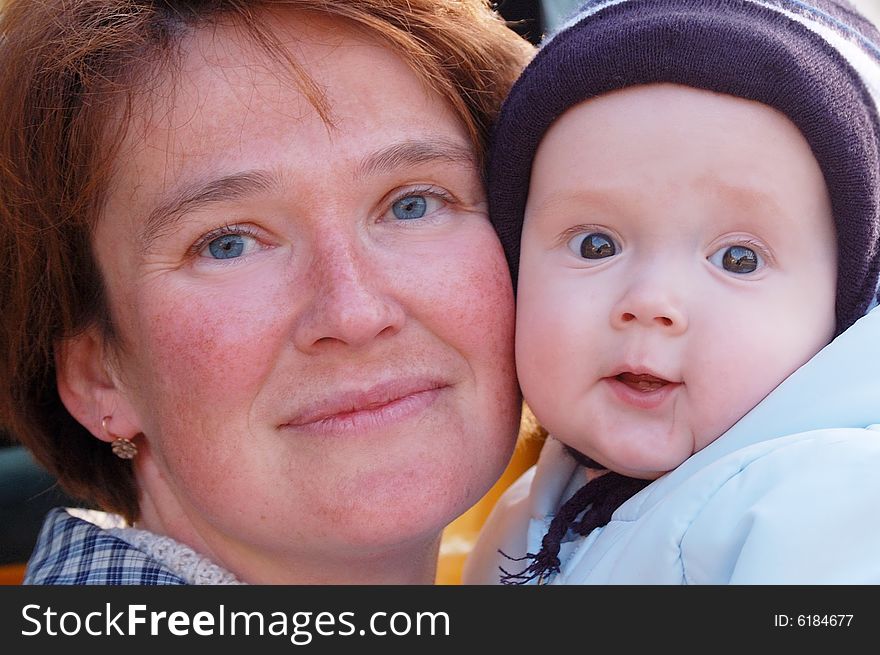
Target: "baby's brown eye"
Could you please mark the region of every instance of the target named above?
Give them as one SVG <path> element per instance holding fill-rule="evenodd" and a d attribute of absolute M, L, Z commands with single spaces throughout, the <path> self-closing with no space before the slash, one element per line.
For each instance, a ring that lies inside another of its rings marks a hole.
<path fill-rule="evenodd" d="M 577 254 L 585 259 L 603 259 L 615 255 L 618 250 L 610 236 L 600 233 L 592 233 L 585 235 L 578 235 L 569 241 L 569 248 Z"/>
<path fill-rule="evenodd" d="M 732 246 L 722 247 L 707 258 L 713 265 L 726 271 L 738 275 L 744 275 L 752 273 L 764 265 L 764 260 L 755 249 L 744 245 L 734 245 Z"/>
<path fill-rule="evenodd" d="M 758 255 L 750 248 L 742 246 L 732 246 L 725 251 L 722 260 L 722 265 L 724 269 L 734 273 L 742 274 L 754 272 L 757 268 L 759 263 Z"/>

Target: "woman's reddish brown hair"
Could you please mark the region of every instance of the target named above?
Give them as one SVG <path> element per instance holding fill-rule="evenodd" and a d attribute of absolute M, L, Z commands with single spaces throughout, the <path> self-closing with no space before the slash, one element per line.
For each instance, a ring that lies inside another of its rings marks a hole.
<path fill-rule="evenodd" d="M 234 21 L 253 35 L 254 41 L 289 64 L 293 80 L 326 121 L 329 115 L 319 91 L 263 26 L 262 11 L 292 8 L 344 19 L 385 40 L 430 87 L 448 100 L 470 134 L 479 161 L 483 161 L 489 129 L 508 90 L 532 52 L 530 45 L 506 27 L 484 0 L 13 0 L 4 2 L 0 22 L 0 108 L 0 300 L 0 424 L 27 446 L 69 493 L 92 505 L 121 514 L 132 521 L 139 515 L 138 494 L 130 462 L 117 459 L 105 443 L 95 438 L 66 411 L 56 388 L 55 352 L 66 338 L 97 326 L 110 346 L 119 344 L 91 245 L 91 234 L 101 212 L 113 161 L 127 125 L 133 98 L 175 70 L 177 48 L 187 34 L 220 21 Z"/>

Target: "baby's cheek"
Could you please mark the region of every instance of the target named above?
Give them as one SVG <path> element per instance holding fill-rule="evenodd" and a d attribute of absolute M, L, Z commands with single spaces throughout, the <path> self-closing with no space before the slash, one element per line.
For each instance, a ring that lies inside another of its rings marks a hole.
<path fill-rule="evenodd" d="M 694 358 L 695 372 L 687 383 L 689 394 L 694 400 L 690 409 L 694 413 L 697 424 L 694 429 L 699 447 L 703 447 L 720 436 L 750 411 L 769 393 L 784 380 L 789 371 L 787 366 L 780 367 L 774 354 L 778 349 L 772 341 L 760 337 L 760 331 L 740 331 L 724 335 L 719 328 L 717 338 L 710 339 L 706 349 L 715 354 L 710 357 Z"/>
<path fill-rule="evenodd" d="M 558 403 L 565 405 L 567 392 L 580 381 L 592 373 L 590 365 L 594 354 L 594 337 L 590 332 L 591 321 L 581 320 L 572 310 L 572 302 L 564 300 L 560 303 L 554 303 L 552 289 L 548 284 L 546 295 L 534 288 L 520 287 L 520 294 L 517 301 L 516 332 L 516 365 L 521 387 L 528 403 L 541 405 L 548 409 Z"/>

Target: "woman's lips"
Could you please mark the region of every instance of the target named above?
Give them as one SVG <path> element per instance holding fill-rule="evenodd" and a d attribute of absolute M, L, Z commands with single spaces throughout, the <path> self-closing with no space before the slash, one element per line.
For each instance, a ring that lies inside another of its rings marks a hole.
<path fill-rule="evenodd" d="M 430 380 L 396 380 L 372 386 L 365 391 L 340 392 L 325 400 L 310 403 L 308 408 L 297 414 L 279 427 L 302 431 L 329 434 L 336 434 L 348 432 L 358 433 L 390 426 L 394 423 L 408 419 L 426 410 L 449 385 Z"/>
<path fill-rule="evenodd" d="M 617 398 L 624 403 L 639 409 L 649 410 L 659 408 L 680 387 L 682 383 L 675 383 L 652 374 L 625 371 L 613 376 L 602 378 Z"/>

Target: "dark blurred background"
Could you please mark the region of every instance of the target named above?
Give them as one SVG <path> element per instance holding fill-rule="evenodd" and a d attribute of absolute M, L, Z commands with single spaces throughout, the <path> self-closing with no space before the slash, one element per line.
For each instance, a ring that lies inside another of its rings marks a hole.
<path fill-rule="evenodd" d="M 0 566 L 27 561 L 44 515 L 53 507 L 78 504 L 59 489 L 54 478 L 35 462 L 24 448 L 13 444 L 7 435 L 0 430 Z"/>

